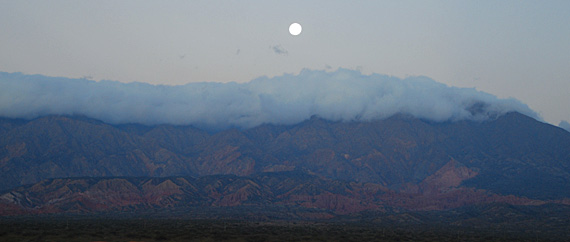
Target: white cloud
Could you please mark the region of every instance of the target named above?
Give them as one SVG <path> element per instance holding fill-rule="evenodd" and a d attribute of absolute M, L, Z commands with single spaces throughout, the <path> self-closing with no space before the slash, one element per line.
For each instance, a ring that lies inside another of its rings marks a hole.
<path fill-rule="evenodd" d="M 398 113 L 409 114 L 419 118 L 435 121 L 484 120 L 512 111 L 516 111 L 540 120 L 537 113 L 516 99 L 500 99 L 493 95 L 470 88 L 449 87 L 426 77 L 411 77 L 404 79 L 377 74 L 363 75 L 358 71 L 341 69 L 333 72 L 306 70 L 297 75 L 287 74 L 273 78 L 261 77 L 246 83 L 193 83 L 177 86 L 154 85 L 143 83 L 124 83 L 113 81 L 93 81 L 82 79 L 69 79 L 17 73 L 0 73 L 0 116 L 15 118 L 31 118 L 51 114 L 81 114 L 111 123 L 174 124 L 191 124 L 199 127 L 219 129 L 230 127 L 250 128 L 264 123 L 283 124 L 295 124 L 316 115 L 333 121 L 369 120 L 386 118 Z"/>
<path fill-rule="evenodd" d="M 566 131 L 570 132 L 570 123 L 566 122 L 568 121 L 562 120 L 559 124 L 558 126 L 561 128 L 565 129 Z"/>

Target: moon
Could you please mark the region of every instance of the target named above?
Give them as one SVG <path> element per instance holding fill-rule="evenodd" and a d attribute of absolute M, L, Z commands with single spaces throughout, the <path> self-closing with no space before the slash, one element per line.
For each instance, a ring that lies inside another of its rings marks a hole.
<path fill-rule="evenodd" d="M 289 27 L 289 31 L 291 35 L 295 36 L 299 35 L 302 31 L 302 26 L 298 23 L 292 23 Z"/>

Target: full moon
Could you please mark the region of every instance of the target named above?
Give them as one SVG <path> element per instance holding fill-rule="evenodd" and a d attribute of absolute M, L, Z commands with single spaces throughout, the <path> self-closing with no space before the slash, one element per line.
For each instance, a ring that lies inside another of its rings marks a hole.
<path fill-rule="evenodd" d="M 289 28 L 289 31 L 291 35 L 295 36 L 299 35 L 302 31 L 302 26 L 298 23 L 292 23 Z"/>

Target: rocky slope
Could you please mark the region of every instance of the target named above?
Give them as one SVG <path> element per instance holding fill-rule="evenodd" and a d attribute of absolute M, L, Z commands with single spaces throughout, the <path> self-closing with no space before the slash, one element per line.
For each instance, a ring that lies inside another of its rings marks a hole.
<path fill-rule="evenodd" d="M 232 206 L 252 204 L 273 204 L 321 208 L 339 214 L 390 207 L 420 210 L 442 209 L 480 203 L 505 202 L 512 204 L 540 204 L 553 201 L 562 203 L 570 198 L 570 133 L 518 113 L 510 113 L 494 120 L 483 122 L 466 121 L 443 123 L 435 123 L 401 115 L 372 122 L 332 122 L 315 117 L 298 124 L 289 126 L 263 125 L 247 130 L 233 129 L 211 133 L 188 126 L 159 125 L 150 127 L 136 124 L 111 125 L 85 117 L 67 116 L 48 116 L 32 120 L 0 119 L 0 182 L 2 210 L 6 213 L 13 211 L 39 212 L 84 211 L 189 205 L 212 206 Z M 148 181 L 156 187 L 148 188 Z"/>
<path fill-rule="evenodd" d="M 305 215 L 306 218 L 327 218 L 364 211 L 433 210 L 450 209 L 470 205 L 497 203 L 506 203 L 516 205 L 540 205 L 553 202 L 562 204 L 566 201 L 543 201 L 513 196 L 502 196 L 482 190 L 453 186 L 429 184 L 430 190 L 422 190 L 397 192 L 377 184 L 332 180 L 300 172 L 274 172 L 272 173 L 260 173 L 253 176 L 243 177 L 232 175 L 219 175 L 196 178 L 184 177 L 158 178 L 78 178 L 50 179 L 31 185 L 24 186 L 11 190 L 0 195 L 0 215 L 36 214 L 49 213 L 73 213 L 123 211 L 142 211 L 155 208 L 171 208 L 212 207 L 217 208 L 278 206 L 290 209 L 294 213 L 297 208 L 313 209 L 322 213 Z M 265 213 L 260 209 L 259 214 Z"/>

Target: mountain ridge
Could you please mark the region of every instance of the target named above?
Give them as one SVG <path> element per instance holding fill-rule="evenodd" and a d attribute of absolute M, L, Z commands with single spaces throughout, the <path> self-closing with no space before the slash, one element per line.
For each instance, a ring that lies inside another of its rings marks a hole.
<path fill-rule="evenodd" d="M 308 182 L 290 181 L 306 188 L 289 190 L 291 195 L 282 197 L 291 204 L 311 206 L 315 204 L 336 213 L 359 211 L 355 207 L 379 208 L 386 205 L 410 209 L 438 209 L 479 202 L 508 202 L 514 204 L 534 204 L 552 201 L 566 201 L 570 196 L 570 133 L 518 113 L 508 113 L 494 120 L 484 121 L 431 122 L 404 115 L 397 115 L 387 119 L 367 122 L 334 122 L 315 117 L 295 125 L 278 125 L 266 124 L 244 130 L 232 129 L 212 133 L 190 126 L 163 125 L 147 126 L 134 124 L 112 125 L 86 117 L 64 116 L 47 116 L 30 120 L 0 119 L 0 165 L 3 196 L 15 191 L 52 178 L 94 177 L 100 179 L 114 179 L 118 177 L 191 177 L 196 178 L 235 175 L 246 183 L 233 188 L 237 191 L 219 203 L 241 205 L 251 195 L 263 201 L 276 201 L 272 194 L 280 190 L 264 183 L 273 179 L 250 183 L 245 181 L 260 174 L 278 175 L 284 172 L 299 172 L 319 177 L 315 182 L 325 186 L 319 179 L 367 184 L 383 191 L 383 195 L 372 198 L 355 194 L 333 193 L 311 195 L 308 202 L 301 191 L 321 191 L 319 187 Z"/>
<path fill-rule="evenodd" d="M 88 213 L 112 211 L 143 211 L 147 209 L 177 207 L 181 208 L 202 207 L 225 208 L 249 206 L 283 206 L 294 211 L 298 208 L 317 209 L 331 217 L 367 211 L 424 211 L 452 209 L 467 206 L 496 203 L 503 203 L 515 205 L 527 205 L 562 204 L 570 205 L 570 201 L 561 200 L 543 201 L 517 197 L 511 195 L 505 196 L 490 193 L 487 191 L 468 188 L 453 188 L 447 191 L 433 192 L 415 192 L 409 191 L 397 192 L 373 183 L 358 183 L 339 180 L 332 180 L 301 172 L 269 172 L 246 177 L 231 175 L 214 175 L 197 178 L 187 177 L 165 177 L 161 178 L 139 177 L 120 177 L 58 178 L 48 179 L 35 184 L 23 186 L 0 194 L 0 215 L 36 214 L 51 213 Z"/>

